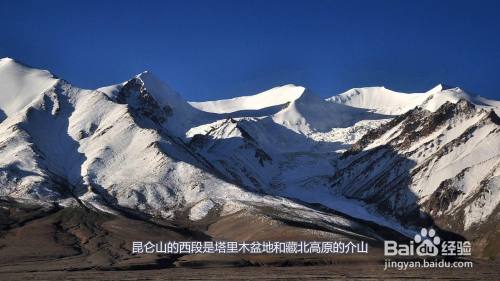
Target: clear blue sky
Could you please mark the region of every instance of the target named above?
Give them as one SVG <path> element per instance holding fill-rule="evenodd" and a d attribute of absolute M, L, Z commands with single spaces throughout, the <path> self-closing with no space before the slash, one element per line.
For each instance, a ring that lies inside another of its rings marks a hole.
<path fill-rule="evenodd" d="M 325 98 L 353 87 L 382 85 L 398 91 L 424 91 L 441 82 L 463 88 L 470 92 L 500 100 L 500 32 L 499 1 L 306 1 L 121 1 L 0 1 L 0 57 L 9 56 L 33 66 L 47 69 L 80 87 L 93 88 L 121 82 L 145 70 L 150 70 L 190 100 L 218 99 L 254 93 L 275 86 L 290 83 L 304 85 Z"/>

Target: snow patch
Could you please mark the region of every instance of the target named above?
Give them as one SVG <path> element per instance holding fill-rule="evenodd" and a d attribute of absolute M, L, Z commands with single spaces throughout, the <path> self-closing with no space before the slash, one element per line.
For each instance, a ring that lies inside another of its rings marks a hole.
<path fill-rule="evenodd" d="M 202 219 L 206 217 L 208 215 L 209 211 L 215 207 L 215 203 L 212 200 L 208 199 L 200 202 L 193 206 L 190 210 L 189 219 L 193 221 L 197 221 Z"/>

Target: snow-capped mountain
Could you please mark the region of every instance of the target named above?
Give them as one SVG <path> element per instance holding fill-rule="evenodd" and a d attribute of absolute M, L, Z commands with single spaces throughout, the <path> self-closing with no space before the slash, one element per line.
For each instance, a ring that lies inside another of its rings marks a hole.
<path fill-rule="evenodd" d="M 222 100 L 199 102 L 190 102 L 191 105 L 203 111 L 217 113 L 234 113 L 240 111 L 258 110 L 268 108 L 275 106 L 282 106 L 299 98 L 305 90 L 305 88 L 291 84 L 274 88 L 264 92 L 255 95 L 238 97 Z"/>
<path fill-rule="evenodd" d="M 500 169 L 500 119 L 493 109 L 475 105 L 465 99 L 460 99 L 457 103 L 447 102 L 442 105 L 434 112 L 418 107 L 396 118 L 365 135 L 341 156 L 342 160 L 334 176 L 330 179 L 332 188 L 347 197 L 354 198 L 367 202 L 381 213 L 394 217 L 398 217 L 407 224 L 422 224 L 423 218 L 430 220 L 429 224 L 437 224 L 443 228 L 475 238 L 493 237 L 497 235 L 499 217 L 500 187 L 499 183 Z"/>
<path fill-rule="evenodd" d="M 2 74 L 0 77 L 0 93 L 2 93 L 0 97 L 1 120 L 5 119 L 6 117 L 15 113 L 22 109 L 34 99 L 38 93 L 53 86 L 56 82 L 58 80 L 47 71 L 30 68 L 16 63 L 10 58 L 4 58 L 0 60 L 0 71 Z"/>
<path fill-rule="evenodd" d="M 426 93 L 404 94 L 377 87 L 354 89 L 325 100 L 301 86 L 285 85 L 259 94 L 218 101 L 189 102 L 149 72 L 142 73 L 123 83 L 92 90 L 81 89 L 45 71 L 30 68 L 10 59 L 1 59 L 0 64 L 0 109 L 4 112 L 0 128 L 0 195 L 13 199 L 55 203 L 64 206 L 80 204 L 107 212 L 127 210 L 172 220 L 186 215 L 188 220 L 195 221 L 242 212 L 265 212 L 266 216 L 279 214 L 282 219 L 319 224 L 325 227 L 379 239 L 378 234 L 361 222 L 367 220 L 410 236 L 419 224 L 433 220 L 441 227 L 466 235 L 473 229 L 492 223 L 498 227 L 500 192 L 500 120 L 496 113 L 500 108 L 500 102 L 472 96 L 457 88 L 436 87 Z M 319 204 L 338 213 L 325 212 L 309 204 Z"/>
<path fill-rule="evenodd" d="M 32 100 L 19 107 L 19 111 L 10 113 L 0 125 L 0 195 L 6 198 L 30 202 L 50 202 L 63 206 L 73 206 L 81 204 L 90 208 L 112 213 L 124 211 L 145 214 L 168 220 L 184 219 L 184 213 L 192 221 L 204 220 L 207 216 L 225 216 L 237 213 L 258 214 L 264 207 L 268 216 L 282 220 L 317 224 L 336 232 L 348 232 L 354 235 L 378 237 L 373 231 L 346 216 L 321 211 L 282 197 L 253 192 L 248 190 L 238 181 L 226 176 L 218 166 L 193 149 L 185 131 L 191 126 L 223 120 L 224 116 L 204 112 L 194 108 L 150 73 L 143 73 L 121 84 L 93 90 L 81 89 L 51 75 L 46 78 L 54 82 L 47 88 L 44 83 L 29 86 Z M 30 82 L 29 77 L 21 76 L 45 71 L 34 70 L 24 71 L 27 67 L 10 59 L 2 59 L 2 66 L 19 74 L 15 81 Z M 13 93 L 14 99 L 23 92 L 24 83 L 3 86 Z M 4 85 L 12 82 L 0 72 Z M 1 104 L 3 109 L 10 104 Z"/>
<path fill-rule="evenodd" d="M 394 115 L 400 115 L 418 106 L 431 111 L 435 111 L 444 103 L 448 101 L 455 103 L 460 99 L 464 99 L 486 108 L 493 108 L 498 113 L 498 108 L 500 108 L 500 102 L 476 96 L 469 95 L 461 89 L 457 87 L 446 87 L 441 84 L 424 93 L 409 93 L 411 94 L 397 92 L 381 87 L 354 88 L 336 96 L 327 99 L 328 101 L 348 105 L 354 107 L 367 109 L 381 114 Z"/>

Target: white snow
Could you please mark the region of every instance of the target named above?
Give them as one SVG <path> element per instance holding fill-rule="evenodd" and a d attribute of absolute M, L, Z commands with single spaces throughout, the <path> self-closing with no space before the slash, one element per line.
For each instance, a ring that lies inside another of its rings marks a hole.
<path fill-rule="evenodd" d="M 336 128 L 343 128 L 350 127 L 362 119 L 378 119 L 374 115 L 366 111 L 352 107 L 334 103 L 330 103 L 309 92 L 305 91 L 301 97 L 293 101 L 284 109 L 277 113 L 272 117 L 275 122 L 284 126 L 298 133 L 308 134 L 314 132 L 326 132 Z"/>
<path fill-rule="evenodd" d="M 460 99 L 465 99 L 485 108 L 492 108 L 499 111 L 500 106 L 500 102 L 469 95 L 459 88 L 446 89 L 441 84 L 424 93 L 403 93 L 390 90 L 383 87 L 377 87 L 355 88 L 333 97 L 327 99 L 328 101 L 371 110 L 377 113 L 391 115 L 400 115 L 418 106 L 431 111 L 435 111 L 443 104 L 448 101 L 455 103 Z"/>
<path fill-rule="evenodd" d="M 355 88 L 333 97 L 327 99 L 328 101 L 371 110 L 378 113 L 390 115 L 398 115 L 404 113 L 413 108 L 421 104 L 431 95 L 441 90 L 439 85 L 426 93 L 420 93 L 408 94 L 397 92 L 387 89 L 384 87 L 377 87 Z"/>
<path fill-rule="evenodd" d="M 464 212 L 465 218 L 464 226 L 465 230 L 469 229 L 474 225 L 481 223 L 486 222 L 489 216 L 493 215 L 494 210 L 497 208 L 500 202 L 500 169 L 497 169 L 491 181 L 489 182 L 487 194 L 483 194 L 466 207 Z"/>
<path fill-rule="evenodd" d="M 10 58 L 0 59 L 0 111 L 0 120 L 4 119 L 3 117 L 11 115 L 19 111 L 33 101 L 36 97 L 56 83 L 57 79 L 54 78 L 52 74 L 44 70 L 32 69 L 17 62 Z"/>
<path fill-rule="evenodd" d="M 215 205 L 213 201 L 209 199 L 207 199 L 200 202 L 193 206 L 190 210 L 189 219 L 193 221 L 197 221 L 202 219 L 208 215 L 208 213 Z"/>
<path fill-rule="evenodd" d="M 215 113 L 230 113 L 245 110 L 256 110 L 279 105 L 283 105 L 293 101 L 300 97 L 305 90 L 305 88 L 300 86 L 296 86 L 292 84 L 280 86 L 258 94 L 249 96 L 245 96 L 228 99 L 202 102 L 190 102 L 191 105 L 203 111 Z"/>
<path fill-rule="evenodd" d="M 495 134 L 490 134 L 491 131 L 495 129 L 493 125 L 488 125 L 479 128 L 474 133 L 474 137 L 468 140 L 467 145 L 461 145 L 453 148 L 453 151 L 446 154 L 433 163 L 426 171 L 425 176 L 420 177 L 416 177 L 414 190 L 420 190 L 421 196 L 425 197 L 435 191 L 441 182 L 454 177 L 466 168 L 473 169 L 467 173 L 461 181 L 463 186 L 462 191 L 469 195 L 479 184 L 484 178 L 489 171 L 488 167 L 495 163 L 500 157 L 500 138 Z M 455 129 L 439 131 L 442 136 L 440 137 L 441 145 L 436 145 L 436 149 L 442 145 L 446 144 L 458 137 L 464 130 L 477 123 L 479 118 L 475 117 L 460 123 Z M 425 141 L 419 142 L 421 148 Z M 417 143 L 414 147 L 418 147 Z M 432 153 L 429 150 L 428 154 Z"/>

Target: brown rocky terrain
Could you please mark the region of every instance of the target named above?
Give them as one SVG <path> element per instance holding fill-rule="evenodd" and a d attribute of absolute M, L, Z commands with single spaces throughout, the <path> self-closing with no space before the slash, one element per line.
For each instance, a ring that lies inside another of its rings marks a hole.
<path fill-rule="evenodd" d="M 290 279 L 294 280 L 357 279 L 413 279 L 421 277 L 422 271 L 415 270 L 399 271 L 395 269 L 384 271 L 384 259 L 380 241 L 370 241 L 369 254 L 345 255 L 234 255 L 211 254 L 183 255 L 159 255 L 153 254 L 131 255 L 131 241 L 158 241 L 221 240 L 248 241 L 252 240 L 313 241 L 357 240 L 353 237 L 321 228 L 287 222 L 255 214 L 239 213 L 227 216 L 208 218 L 200 222 L 179 221 L 171 222 L 135 217 L 130 213 L 115 215 L 98 212 L 82 207 L 59 208 L 49 205 L 20 204 L 12 201 L 2 200 L 0 216 L 0 280 L 17 280 L 29 278 L 36 280 L 192 280 L 249 280 L 260 279 L 265 280 Z M 473 269 L 426 269 L 425 273 L 431 278 L 476 279 L 492 280 L 498 275 L 498 261 L 481 259 L 474 259 L 475 264 Z M 394 239 L 404 239 L 390 230 L 376 229 L 385 236 Z"/>

